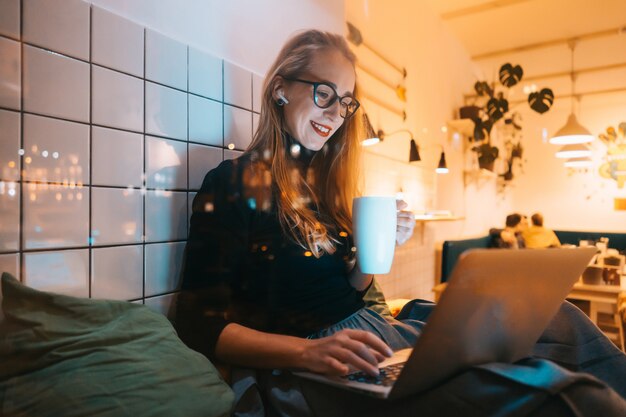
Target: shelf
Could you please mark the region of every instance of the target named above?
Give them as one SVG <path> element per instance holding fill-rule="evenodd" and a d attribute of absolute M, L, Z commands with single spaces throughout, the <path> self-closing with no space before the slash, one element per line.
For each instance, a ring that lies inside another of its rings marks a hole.
<path fill-rule="evenodd" d="M 416 215 L 415 218 L 416 222 L 420 223 L 422 222 L 445 221 L 457 221 L 466 219 L 464 217 L 456 216 L 447 216 L 427 215 Z"/>

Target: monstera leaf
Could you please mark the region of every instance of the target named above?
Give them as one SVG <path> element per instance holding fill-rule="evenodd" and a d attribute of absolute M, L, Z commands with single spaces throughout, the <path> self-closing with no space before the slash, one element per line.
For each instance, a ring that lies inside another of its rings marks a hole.
<path fill-rule="evenodd" d="M 478 96 L 485 96 L 483 95 L 493 96 L 493 91 L 492 89 L 487 82 L 483 81 L 477 81 L 474 86 L 474 88 Z"/>
<path fill-rule="evenodd" d="M 506 63 L 501 66 L 499 73 L 499 79 L 501 83 L 505 86 L 509 88 L 515 85 L 522 79 L 523 75 L 523 69 L 517 64 L 514 68 L 510 63 Z"/>
<path fill-rule="evenodd" d="M 491 122 L 494 123 L 503 117 L 504 114 L 508 112 L 509 106 L 508 101 L 503 98 L 493 98 L 488 101 L 487 106 L 487 113 Z"/>
<path fill-rule="evenodd" d="M 552 90 L 548 88 L 545 88 L 539 91 L 529 94 L 528 99 L 529 104 L 532 109 L 538 113 L 542 114 L 548 111 L 551 107 L 553 103 L 554 99 L 554 94 Z"/>
<path fill-rule="evenodd" d="M 479 118 L 473 118 L 474 126 L 474 134 L 473 136 L 475 141 L 481 141 L 485 139 L 489 134 L 493 125 L 490 120 L 484 121 Z"/>

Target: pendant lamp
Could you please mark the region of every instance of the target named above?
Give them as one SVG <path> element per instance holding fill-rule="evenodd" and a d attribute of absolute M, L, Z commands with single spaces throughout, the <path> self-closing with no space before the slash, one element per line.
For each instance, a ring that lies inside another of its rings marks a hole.
<path fill-rule="evenodd" d="M 564 164 L 566 167 L 573 168 L 580 168 L 587 167 L 591 166 L 592 162 L 591 158 L 587 157 L 581 157 L 577 158 L 571 158 L 567 160 Z"/>
<path fill-rule="evenodd" d="M 449 171 L 447 167 L 446 161 L 445 158 L 445 152 L 442 150 L 439 161 L 438 166 L 435 170 L 437 174 L 447 174 Z"/>
<path fill-rule="evenodd" d="M 552 144 L 562 144 L 560 145 L 587 143 L 591 142 L 595 139 L 591 132 L 579 123 L 574 112 L 573 100 L 578 100 L 578 98 L 575 94 L 575 86 L 574 61 L 574 51 L 576 44 L 573 40 L 569 45 L 571 52 L 571 87 L 572 105 L 571 112 L 565 125 L 555 133 L 553 137 L 548 140 Z"/>
<path fill-rule="evenodd" d="M 563 146 L 555 155 L 558 158 L 566 159 L 573 158 L 579 158 L 590 157 L 592 153 L 590 149 L 584 144 L 568 144 Z"/>

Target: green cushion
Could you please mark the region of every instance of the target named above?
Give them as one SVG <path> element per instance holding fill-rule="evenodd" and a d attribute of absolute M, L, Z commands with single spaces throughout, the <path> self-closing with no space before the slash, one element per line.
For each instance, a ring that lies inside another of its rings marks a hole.
<path fill-rule="evenodd" d="M 5 272 L 2 279 L 4 321 L 0 325 L 0 415 L 5 416 L 218 416 L 229 414 L 234 398 L 233 393 L 209 361 L 183 344 L 166 318 L 142 305 L 118 301 L 84 299 L 38 291 L 27 287 Z"/>

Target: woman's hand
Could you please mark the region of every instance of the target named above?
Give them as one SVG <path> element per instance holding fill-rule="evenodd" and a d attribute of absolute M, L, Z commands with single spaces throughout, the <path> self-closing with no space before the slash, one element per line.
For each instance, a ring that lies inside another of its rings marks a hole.
<path fill-rule="evenodd" d="M 398 246 L 403 244 L 410 239 L 413 233 L 415 225 L 415 216 L 412 212 L 408 211 L 401 211 L 409 205 L 405 201 L 401 200 L 396 200 L 397 208 L 397 223 L 396 242 Z"/>
<path fill-rule="evenodd" d="M 392 350 L 378 337 L 368 331 L 353 329 L 344 329 L 330 336 L 319 339 L 313 339 L 307 340 L 302 359 L 306 367 L 313 372 L 332 375 L 344 375 L 356 370 L 363 371 L 373 376 L 379 375 L 378 363 L 393 355 Z"/>

